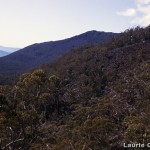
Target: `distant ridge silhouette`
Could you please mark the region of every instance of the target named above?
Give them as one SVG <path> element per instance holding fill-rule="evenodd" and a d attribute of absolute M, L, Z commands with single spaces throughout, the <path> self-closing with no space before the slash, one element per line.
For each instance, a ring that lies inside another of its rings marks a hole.
<path fill-rule="evenodd" d="M 63 40 L 46 42 L 42 43 L 38 43 L 28 46 L 13 53 L 7 56 L 0 58 L 0 74 L 12 74 L 21 73 L 29 70 L 30 69 L 37 67 L 41 65 L 46 64 L 54 60 L 68 52 L 73 49 L 81 46 L 88 45 L 94 45 L 99 44 L 106 41 L 116 35 L 116 33 L 108 32 L 100 32 L 93 30 L 92 30 L 76 36 L 69 38 Z"/>

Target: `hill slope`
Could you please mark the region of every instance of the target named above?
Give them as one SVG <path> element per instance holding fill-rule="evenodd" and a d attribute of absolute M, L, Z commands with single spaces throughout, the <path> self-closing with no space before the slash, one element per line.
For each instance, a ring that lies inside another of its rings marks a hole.
<path fill-rule="evenodd" d="M 1 127 L 2 135 L 1 146 L 3 149 L 8 145 L 13 148 L 20 149 L 25 147 L 33 149 L 46 149 L 57 150 L 61 149 L 65 150 L 72 149 L 91 149 L 96 150 L 115 149 L 124 149 L 123 147 L 124 143 L 142 143 L 146 145 L 150 140 L 150 81 L 150 26 L 146 28 L 137 28 L 128 30 L 108 42 L 95 47 L 84 47 L 75 50 L 69 53 L 50 64 L 44 66 L 39 69 L 22 75 L 17 83 L 14 87 L 0 87 L 1 105 L 2 110 L 1 117 Z M 11 134 L 5 134 L 9 132 Z M 13 142 L 13 140 L 18 142 Z"/>
<path fill-rule="evenodd" d="M 90 31 L 85 33 L 68 39 L 52 42 L 47 42 L 38 44 L 34 44 L 30 46 L 24 48 L 18 51 L 13 53 L 8 56 L 1 58 L 0 59 L 0 74 L 9 74 L 13 73 L 13 74 L 17 73 L 24 72 L 32 68 L 40 66 L 40 65 L 48 63 L 52 61 L 71 50 L 71 49 L 79 47 L 85 45 L 93 45 L 101 43 L 111 38 L 116 34 L 112 33 L 109 33 L 93 31 Z"/>

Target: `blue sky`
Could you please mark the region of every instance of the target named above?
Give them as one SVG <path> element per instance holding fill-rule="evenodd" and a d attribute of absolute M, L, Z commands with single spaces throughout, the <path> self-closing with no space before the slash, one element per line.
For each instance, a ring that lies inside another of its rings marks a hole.
<path fill-rule="evenodd" d="M 150 0 L 0 0 L 0 45 L 6 46 L 17 47 L 24 47 L 31 44 L 36 43 L 48 41 L 53 41 L 62 39 L 70 37 L 87 31 L 94 30 L 102 31 L 121 32 L 128 28 L 134 27 L 138 25 L 143 26 L 147 26 L 150 22 Z"/>

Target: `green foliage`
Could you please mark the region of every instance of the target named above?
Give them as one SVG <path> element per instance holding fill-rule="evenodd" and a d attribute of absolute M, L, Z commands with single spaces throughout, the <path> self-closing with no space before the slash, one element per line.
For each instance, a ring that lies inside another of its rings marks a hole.
<path fill-rule="evenodd" d="M 0 127 L 1 149 L 29 149 L 34 150 L 38 149 L 45 150 L 94 150 L 123 149 L 123 143 L 142 143 L 147 144 L 150 139 L 150 52 L 150 27 L 142 28 L 136 28 L 127 30 L 108 42 L 96 47 L 83 47 L 70 53 L 50 64 L 39 69 L 21 75 L 17 83 L 11 87 L 7 86 L 0 86 Z"/>

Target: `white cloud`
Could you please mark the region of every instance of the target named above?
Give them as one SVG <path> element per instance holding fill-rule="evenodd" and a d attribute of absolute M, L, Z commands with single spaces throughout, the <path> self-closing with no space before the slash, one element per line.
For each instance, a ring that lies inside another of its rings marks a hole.
<path fill-rule="evenodd" d="M 137 11 L 139 11 L 141 13 L 145 14 L 149 14 L 150 12 L 150 5 L 145 5 L 147 6 L 143 5 L 145 6 L 141 5 L 138 5 L 137 7 Z"/>
<path fill-rule="evenodd" d="M 130 8 L 124 11 L 118 12 L 117 11 L 117 15 L 129 17 L 132 17 L 131 24 L 145 26 L 150 25 L 150 0 L 135 0 L 136 4 L 135 8 Z"/>
<path fill-rule="evenodd" d="M 149 4 L 150 2 L 150 0 L 137 0 L 135 1 L 139 4 Z"/>
<path fill-rule="evenodd" d="M 150 14 L 146 14 L 148 15 L 144 15 L 143 17 L 138 17 L 132 20 L 131 23 L 137 25 L 148 26 L 150 23 Z"/>
<path fill-rule="evenodd" d="M 135 16 L 136 14 L 136 10 L 132 8 L 126 10 L 125 11 L 117 12 L 118 15 L 123 16 Z"/>

